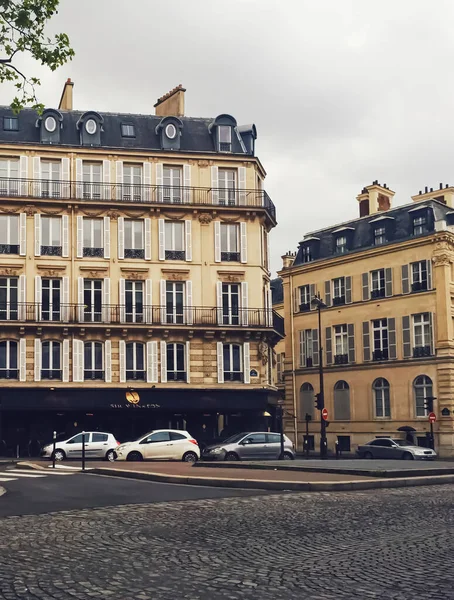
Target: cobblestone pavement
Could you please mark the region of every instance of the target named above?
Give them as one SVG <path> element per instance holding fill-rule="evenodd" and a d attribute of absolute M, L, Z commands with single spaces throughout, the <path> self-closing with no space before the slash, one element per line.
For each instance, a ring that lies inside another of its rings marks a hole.
<path fill-rule="evenodd" d="M 454 486 L 443 486 L 335 494 L 319 493 L 280 494 L 255 497 L 196 500 L 71 511 L 36 516 L 8 517 L 0 520 L 0 598 L 10 600 L 48 599 L 183 600 L 323 600 L 346 599 L 413 600 L 417 598 L 451 600 L 454 596 L 454 572 L 451 567 L 453 552 Z"/>

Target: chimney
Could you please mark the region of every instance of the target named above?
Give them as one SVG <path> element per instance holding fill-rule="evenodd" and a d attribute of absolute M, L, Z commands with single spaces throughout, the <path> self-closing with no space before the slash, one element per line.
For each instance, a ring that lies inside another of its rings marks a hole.
<path fill-rule="evenodd" d="M 180 83 L 179 85 L 157 100 L 156 104 L 154 105 L 155 109 L 155 115 L 164 117 L 167 116 L 175 116 L 177 117 L 184 116 L 184 94 L 186 90 Z"/>
<path fill-rule="evenodd" d="M 290 268 L 293 264 L 296 255 L 297 254 L 290 251 L 287 251 L 287 253 L 281 257 L 283 261 L 283 269 L 285 269 Z"/>
<path fill-rule="evenodd" d="M 73 108 L 73 90 L 74 84 L 69 77 L 64 85 L 59 105 L 59 110 L 64 110 L 71 111 Z"/>
<path fill-rule="evenodd" d="M 390 209 L 395 192 L 389 189 L 386 184 L 382 185 L 376 180 L 370 185 L 365 187 L 357 197 L 357 201 L 359 202 L 360 216 L 361 217 L 385 211 Z"/>

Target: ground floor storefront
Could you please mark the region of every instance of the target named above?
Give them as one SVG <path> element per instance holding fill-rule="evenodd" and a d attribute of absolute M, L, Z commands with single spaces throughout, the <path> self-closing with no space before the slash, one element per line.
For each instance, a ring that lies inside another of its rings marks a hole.
<path fill-rule="evenodd" d="M 42 446 L 51 441 L 54 430 L 61 439 L 82 431 L 101 431 L 113 433 L 118 440 L 122 442 L 135 439 L 151 430 L 159 428 L 187 429 L 202 445 L 243 430 L 275 430 L 278 426 L 276 414 L 277 397 L 267 390 L 179 390 L 143 389 L 134 394 L 122 389 L 57 389 L 50 391 L 39 389 L 8 389 L 0 390 L 0 456 L 38 456 Z"/>

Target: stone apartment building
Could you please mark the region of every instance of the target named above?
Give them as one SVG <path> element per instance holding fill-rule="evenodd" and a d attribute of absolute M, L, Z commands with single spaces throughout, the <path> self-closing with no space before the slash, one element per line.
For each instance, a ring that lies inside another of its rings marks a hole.
<path fill-rule="evenodd" d="M 266 426 L 273 418 L 276 393 L 271 367 L 272 349 L 283 333 L 283 321 L 271 308 L 268 235 L 276 223 L 275 206 L 264 189 L 265 171 L 255 153 L 257 133 L 254 125 L 238 126 L 234 118 L 226 113 L 213 118 L 192 118 L 184 115 L 184 89 L 180 85 L 157 101 L 154 115 L 116 114 L 73 110 L 73 82 L 67 80 L 58 109 L 48 108 L 40 115 L 26 108 L 16 117 L 7 106 L 0 108 L 0 454 L 23 453 L 49 439 L 52 431 L 69 434 L 83 429 L 112 431 L 120 440 L 129 439 L 155 427 L 184 427 L 203 440 L 213 438 L 222 431 Z"/>

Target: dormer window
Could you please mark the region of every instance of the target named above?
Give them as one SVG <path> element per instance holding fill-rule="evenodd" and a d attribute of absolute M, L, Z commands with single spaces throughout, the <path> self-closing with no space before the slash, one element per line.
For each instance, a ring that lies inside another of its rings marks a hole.
<path fill-rule="evenodd" d="M 167 137 L 171 140 L 172 140 L 176 137 L 177 133 L 177 130 L 174 124 L 173 123 L 169 123 L 166 127 L 165 129 L 165 133 Z"/>
<path fill-rule="evenodd" d="M 40 139 L 41 143 L 56 144 L 60 143 L 60 134 L 62 127 L 63 117 L 61 113 L 54 109 L 45 109 L 40 117 L 36 120 L 36 127 L 40 129 Z"/>
<path fill-rule="evenodd" d="M 426 214 L 422 214 L 413 218 L 413 235 L 421 235 L 428 232 L 428 229 L 427 218 Z"/>
<path fill-rule="evenodd" d="M 219 152 L 231 152 L 232 147 L 231 138 L 231 126 L 221 125 L 219 128 Z"/>
<path fill-rule="evenodd" d="M 349 251 L 352 245 L 354 230 L 354 228 L 344 226 L 332 232 L 334 239 L 334 247 L 333 252 L 338 255 L 343 254 Z"/>
<path fill-rule="evenodd" d="M 242 139 L 238 132 L 236 120 L 231 115 L 225 114 L 220 114 L 210 124 L 208 127 L 210 133 L 213 137 L 213 142 L 215 150 L 219 152 L 242 152 L 246 153 L 246 148 Z"/>
<path fill-rule="evenodd" d="M 56 130 L 57 126 L 57 122 L 54 116 L 50 116 L 46 117 L 44 122 L 44 126 L 47 132 L 52 133 Z"/>
<path fill-rule="evenodd" d="M 93 119 L 88 119 L 85 124 L 85 128 L 88 134 L 93 135 L 96 133 L 97 127 L 96 121 Z"/>
<path fill-rule="evenodd" d="M 347 236 L 345 235 L 339 235 L 336 239 L 336 244 L 335 248 L 336 254 L 342 254 L 346 252 L 347 252 L 348 248 L 347 243 Z"/>
<path fill-rule="evenodd" d="M 80 144 L 88 146 L 101 146 L 101 136 L 103 121 L 103 117 L 98 113 L 94 111 L 88 111 L 81 116 L 76 125 L 77 128 L 80 132 Z"/>
<path fill-rule="evenodd" d="M 17 131 L 19 130 L 19 126 L 18 119 L 17 117 L 4 117 L 3 120 L 3 127 L 4 131 Z"/>
<path fill-rule="evenodd" d="M 383 244 L 387 241 L 386 236 L 386 229 L 385 224 L 377 226 L 374 230 L 374 245 L 379 245 Z"/>
<path fill-rule="evenodd" d="M 181 139 L 183 128 L 183 123 L 178 117 L 164 117 L 157 126 L 155 130 L 160 139 L 160 145 L 163 150 L 180 150 Z"/>
<path fill-rule="evenodd" d="M 304 263 L 308 263 L 312 261 L 313 260 L 312 251 L 311 245 L 307 245 L 302 247 L 302 262 Z"/>
<path fill-rule="evenodd" d="M 126 137 L 131 138 L 135 137 L 135 129 L 133 124 L 126 123 L 122 123 L 121 126 L 121 133 L 122 137 Z"/>

